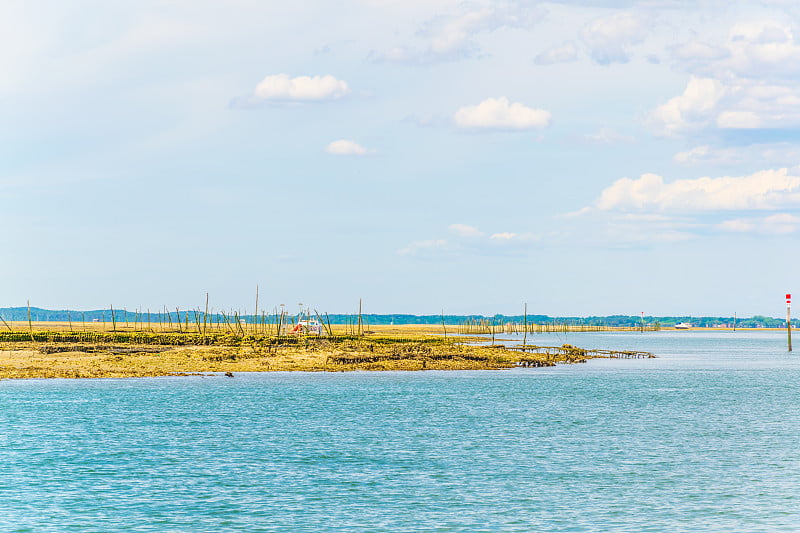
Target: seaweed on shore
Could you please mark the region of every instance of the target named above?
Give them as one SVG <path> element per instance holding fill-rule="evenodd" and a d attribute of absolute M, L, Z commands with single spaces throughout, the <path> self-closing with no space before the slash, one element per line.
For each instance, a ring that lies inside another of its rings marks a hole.
<path fill-rule="evenodd" d="M 116 331 L 0 331 L 0 378 L 40 378 L 135 377 L 197 374 L 212 372 L 219 375 L 230 372 L 394 370 L 494 370 L 515 367 L 545 367 L 560 363 L 582 362 L 592 357 L 614 357 L 608 353 L 569 346 L 555 347 L 513 346 L 474 344 L 471 339 L 433 335 L 382 334 L 360 335 L 282 335 L 246 332 L 242 330 L 192 332 L 188 330 L 155 332 L 125 331 L 116 323 Z"/>

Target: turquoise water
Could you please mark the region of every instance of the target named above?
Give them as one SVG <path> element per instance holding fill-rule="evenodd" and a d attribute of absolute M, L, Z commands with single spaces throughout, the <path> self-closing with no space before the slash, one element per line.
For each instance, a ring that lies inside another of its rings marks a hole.
<path fill-rule="evenodd" d="M 535 336 L 532 342 L 654 351 L 659 359 L 593 361 L 578 365 L 490 372 L 283 373 L 209 377 L 138 379 L 0 381 L 0 531 L 659 531 L 798 531 L 800 524 L 800 353 L 786 354 L 784 335 L 768 332 L 663 332 L 643 334 L 580 334 Z"/>

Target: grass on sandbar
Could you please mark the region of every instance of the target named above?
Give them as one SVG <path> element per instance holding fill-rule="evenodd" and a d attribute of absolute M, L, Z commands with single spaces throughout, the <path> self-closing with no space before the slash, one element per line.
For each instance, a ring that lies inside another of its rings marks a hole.
<path fill-rule="evenodd" d="M 524 361 L 527 366 L 548 366 L 560 362 L 576 362 L 568 357 L 561 358 L 548 354 L 523 354 L 497 346 L 465 344 L 463 338 L 458 340 L 408 331 L 363 335 L 335 335 L 330 337 L 244 334 L 225 332 L 208 332 L 204 335 L 185 331 L 141 332 L 121 331 L 118 323 L 115 331 L 0 331 L 0 378 L 86 378 L 141 377 L 213 373 L 292 371 L 417 370 L 477 370 L 510 368 Z M 542 364 L 530 365 L 531 360 Z"/>

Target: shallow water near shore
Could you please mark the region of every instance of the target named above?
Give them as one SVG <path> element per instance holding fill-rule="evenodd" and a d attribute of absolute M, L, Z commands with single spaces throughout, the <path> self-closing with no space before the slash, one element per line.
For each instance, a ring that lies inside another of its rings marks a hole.
<path fill-rule="evenodd" d="M 668 331 L 651 333 L 571 333 L 528 336 L 528 343 L 652 351 L 658 359 L 604 360 L 546 368 L 495 371 L 236 374 L 236 378 L 202 377 L 83 380 L 0 380 L 0 531 L 15 531 L 797 531 L 800 526 L 800 353 L 787 354 L 785 332 Z M 499 335 L 498 342 L 512 344 L 523 337 Z"/>

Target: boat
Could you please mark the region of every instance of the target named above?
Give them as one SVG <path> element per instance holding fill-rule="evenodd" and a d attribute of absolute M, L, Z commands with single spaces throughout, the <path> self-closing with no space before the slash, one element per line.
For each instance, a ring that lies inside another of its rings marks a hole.
<path fill-rule="evenodd" d="M 300 320 L 293 328 L 289 333 L 292 334 L 304 334 L 321 335 L 323 332 L 322 324 L 319 321 L 311 319 L 312 320 Z"/>
<path fill-rule="evenodd" d="M 692 324 L 687 322 L 683 322 L 675 324 L 674 328 L 677 329 L 690 329 L 692 326 Z"/>

